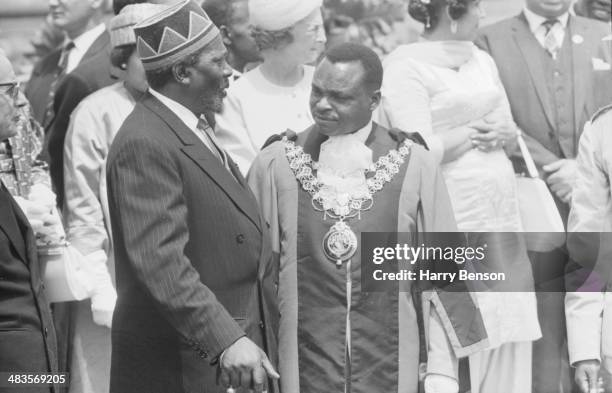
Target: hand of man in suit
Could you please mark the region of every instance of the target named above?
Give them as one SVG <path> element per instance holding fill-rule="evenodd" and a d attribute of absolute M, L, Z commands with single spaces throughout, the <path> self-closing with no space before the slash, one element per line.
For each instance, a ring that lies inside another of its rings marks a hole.
<path fill-rule="evenodd" d="M 577 385 L 582 393 L 598 393 L 598 384 L 600 365 L 599 361 L 592 359 L 594 360 L 589 360 L 581 361 L 576 364 L 575 381 Z"/>
<path fill-rule="evenodd" d="M 267 392 L 267 378 L 279 379 L 280 377 L 272 365 L 264 351 L 248 338 L 245 336 L 239 339 L 226 349 L 222 355 L 220 361 L 221 373 L 220 380 L 223 386 L 236 388 L 241 387 L 247 389 L 251 389 L 258 393 Z"/>
<path fill-rule="evenodd" d="M 576 181 L 577 167 L 575 159 L 562 159 L 544 166 L 543 169 L 547 175 L 546 181 L 551 190 L 556 194 L 559 199 L 566 203 L 571 202 L 571 195 Z"/>

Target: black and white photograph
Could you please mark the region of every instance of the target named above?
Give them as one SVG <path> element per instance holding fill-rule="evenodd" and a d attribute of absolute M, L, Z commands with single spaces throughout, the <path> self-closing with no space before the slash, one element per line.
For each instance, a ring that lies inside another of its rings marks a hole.
<path fill-rule="evenodd" d="M 0 0 L 0 393 L 612 393 L 612 0 Z"/>

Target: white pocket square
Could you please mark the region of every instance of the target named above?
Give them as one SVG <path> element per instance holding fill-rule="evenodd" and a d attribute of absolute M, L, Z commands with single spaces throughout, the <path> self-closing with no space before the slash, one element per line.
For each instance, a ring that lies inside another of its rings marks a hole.
<path fill-rule="evenodd" d="M 599 58 L 592 58 L 592 60 L 593 70 L 598 71 L 608 71 L 612 69 L 610 64 Z"/>

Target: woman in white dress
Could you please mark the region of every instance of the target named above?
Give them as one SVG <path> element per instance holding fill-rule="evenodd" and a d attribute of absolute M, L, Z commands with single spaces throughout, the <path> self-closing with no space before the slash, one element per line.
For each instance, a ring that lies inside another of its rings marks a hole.
<path fill-rule="evenodd" d="M 424 136 L 432 152 L 440 160 L 459 230 L 469 232 L 522 232 L 514 171 L 506 153 L 516 146 L 516 126 L 512 119 L 509 104 L 492 58 L 472 44 L 482 14 L 480 0 L 410 0 L 409 12 L 411 16 L 425 25 L 422 41 L 413 44 L 401 46 L 391 53 L 384 63 L 383 108 L 380 114 L 381 123 L 409 131 L 418 131 Z M 471 393 L 522 393 L 531 391 L 531 342 L 541 337 L 534 292 L 474 292 L 482 312 L 489 339 L 489 349 L 470 357 Z M 531 267 L 524 248 L 509 250 L 502 262 L 512 260 L 512 271 L 530 272 Z M 532 280 L 524 288 L 514 290 L 530 290 Z"/>
<path fill-rule="evenodd" d="M 314 124 L 308 105 L 314 68 L 310 66 L 318 57 L 326 41 L 321 12 L 321 0 L 249 0 L 249 10 L 251 22 L 254 26 L 254 36 L 264 63 L 242 75 L 227 91 L 223 113 L 216 116 L 216 135 L 222 147 L 227 151 L 237 164 L 242 172 L 246 174 L 252 162 L 266 140 L 272 135 L 281 133 L 289 129 L 299 132 Z"/>
<path fill-rule="evenodd" d="M 109 24 L 112 48 L 111 63 L 120 82 L 99 90 L 83 100 L 72 114 L 64 148 L 65 205 L 63 210 L 68 241 L 84 255 L 87 270 L 95 285 L 90 300 L 79 302 L 76 314 L 74 342 L 72 356 L 70 393 L 100 393 L 109 391 L 111 342 L 110 331 L 112 316 L 117 295 L 112 278 L 114 269 L 113 256 L 106 192 L 106 157 L 112 141 L 123 122 L 135 106 L 136 101 L 148 88 L 143 66 L 137 55 L 133 25 L 163 10 L 167 6 L 146 4 L 127 5 Z"/>

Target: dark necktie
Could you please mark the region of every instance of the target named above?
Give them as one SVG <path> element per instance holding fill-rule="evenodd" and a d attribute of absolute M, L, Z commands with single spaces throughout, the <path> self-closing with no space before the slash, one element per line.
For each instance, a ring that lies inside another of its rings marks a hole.
<path fill-rule="evenodd" d="M 205 118 L 202 115 L 199 120 L 196 128 L 200 131 L 206 141 L 210 150 L 221 162 L 224 167 L 232 174 L 229 164 L 226 152 L 219 146 L 214 135 L 214 132 Z"/>
<path fill-rule="evenodd" d="M 46 129 L 54 116 L 54 97 L 60 82 L 66 74 L 70 51 L 75 47 L 74 42 L 70 41 L 63 46 L 57 66 L 54 78 L 51 83 L 43 120 L 43 125 Z"/>

